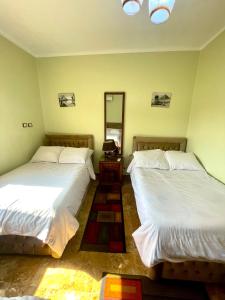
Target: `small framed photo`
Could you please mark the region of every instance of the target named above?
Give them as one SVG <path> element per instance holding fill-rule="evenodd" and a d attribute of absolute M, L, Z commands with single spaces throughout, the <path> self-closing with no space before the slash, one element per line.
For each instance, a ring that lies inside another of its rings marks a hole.
<path fill-rule="evenodd" d="M 168 108 L 170 105 L 171 100 L 172 96 L 172 93 L 156 92 L 155 91 L 152 95 L 151 104 L 152 107 L 161 107 Z"/>
<path fill-rule="evenodd" d="M 60 107 L 71 107 L 75 106 L 75 94 L 73 93 L 59 93 L 58 96 L 59 103 Z"/>

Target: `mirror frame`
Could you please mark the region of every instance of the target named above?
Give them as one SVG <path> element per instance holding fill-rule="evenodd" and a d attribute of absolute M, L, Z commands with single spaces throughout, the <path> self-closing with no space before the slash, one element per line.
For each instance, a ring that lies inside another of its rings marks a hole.
<path fill-rule="evenodd" d="M 106 99 L 107 95 L 121 95 L 122 97 L 122 129 L 121 146 L 121 153 L 116 156 L 123 156 L 123 152 L 124 138 L 124 118 L 125 102 L 125 92 L 105 92 L 104 95 L 104 140 L 106 140 Z"/>

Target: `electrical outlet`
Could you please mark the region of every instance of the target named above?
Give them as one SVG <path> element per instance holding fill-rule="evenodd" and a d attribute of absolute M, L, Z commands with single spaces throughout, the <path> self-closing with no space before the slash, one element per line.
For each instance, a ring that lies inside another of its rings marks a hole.
<path fill-rule="evenodd" d="M 22 123 L 22 127 L 25 128 L 29 125 L 26 123 Z"/>
<path fill-rule="evenodd" d="M 33 127 L 33 124 L 32 123 L 28 123 L 28 127 Z"/>

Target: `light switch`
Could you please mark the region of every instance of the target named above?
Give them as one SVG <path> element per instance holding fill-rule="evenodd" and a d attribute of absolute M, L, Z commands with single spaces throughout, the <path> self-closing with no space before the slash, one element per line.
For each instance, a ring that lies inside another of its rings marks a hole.
<path fill-rule="evenodd" d="M 25 128 L 29 125 L 26 123 L 22 123 L 22 127 Z"/>
<path fill-rule="evenodd" d="M 28 127 L 33 127 L 33 124 L 32 123 L 28 123 Z"/>

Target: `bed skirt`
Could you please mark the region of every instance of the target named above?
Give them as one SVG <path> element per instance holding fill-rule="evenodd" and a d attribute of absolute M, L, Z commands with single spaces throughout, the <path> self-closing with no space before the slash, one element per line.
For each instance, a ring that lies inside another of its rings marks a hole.
<path fill-rule="evenodd" d="M 154 275 L 152 279 L 165 279 L 182 280 L 197 281 L 211 283 L 225 283 L 225 264 L 211 262 L 191 261 L 180 263 L 176 263 L 166 262 L 159 264 L 152 268 L 150 274 Z"/>
<path fill-rule="evenodd" d="M 0 254 L 20 254 L 41 255 L 52 255 L 52 251 L 48 245 L 43 243 L 42 241 L 34 237 L 23 236 L 13 235 L 3 235 L 1 236 L 0 237 Z"/>

